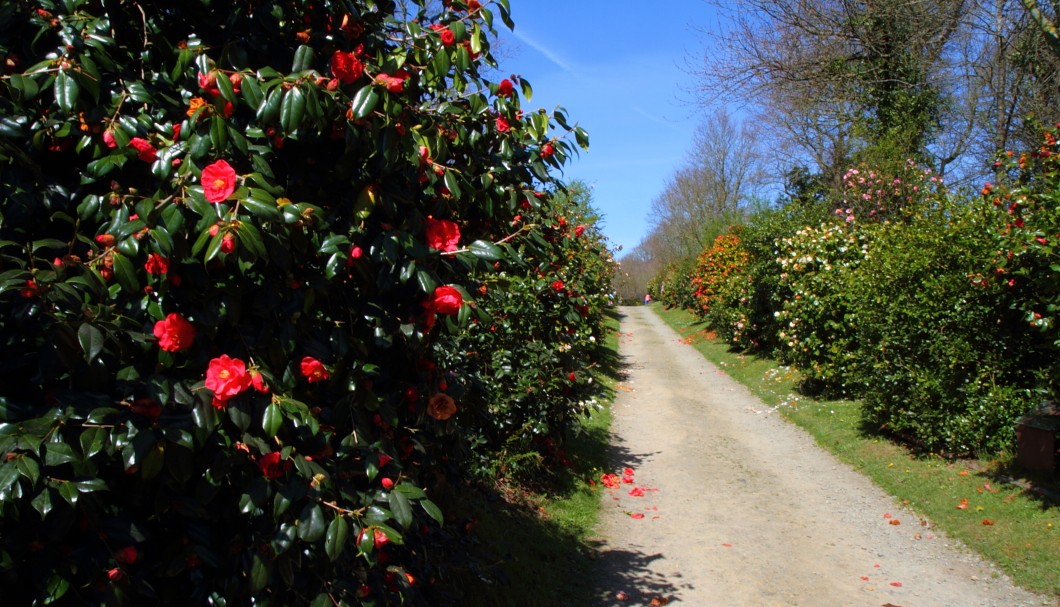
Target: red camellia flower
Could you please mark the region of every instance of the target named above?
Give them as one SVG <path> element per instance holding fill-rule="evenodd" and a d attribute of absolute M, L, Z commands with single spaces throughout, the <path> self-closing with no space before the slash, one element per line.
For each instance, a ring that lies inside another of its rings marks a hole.
<path fill-rule="evenodd" d="M 249 372 L 251 377 L 251 384 L 254 389 L 261 393 L 269 393 L 270 389 L 265 382 L 264 376 L 260 372 L 255 369 L 251 369 Z"/>
<path fill-rule="evenodd" d="M 332 74 L 343 84 L 351 84 L 363 76 L 364 72 L 364 66 L 354 53 L 336 50 L 331 57 L 330 66 Z"/>
<path fill-rule="evenodd" d="M 139 137 L 133 137 L 129 143 L 130 146 L 137 150 L 139 159 L 145 162 L 154 162 L 157 158 L 157 149 L 146 140 Z"/>
<path fill-rule="evenodd" d="M 201 182 L 205 198 L 212 203 L 218 203 L 224 201 L 234 192 L 236 184 L 236 172 L 225 160 L 220 159 L 202 169 Z"/>
<path fill-rule="evenodd" d="M 508 79 L 503 79 L 498 85 L 497 95 L 505 98 L 509 97 L 513 94 L 514 90 L 513 83 Z"/>
<path fill-rule="evenodd" d="M 231 253 L 235 250 L 236 246 L 236 240 L 234 235 L 231 232 L 224 234 L 220 248 L 220 252 L 227 254 Z"/>
<path fill-rule="evenodd" d="M 109 148 L 117 148 L 117 143 L 114 137 L 112 130 L 109 129 L 104 131 L 102 138 L 106 147 Z"/>
<path fill-rule="evenodd" d="M 200 87 L 212 96 L 218 96 L 221 94 L 216 82 L 217 78 L 217 74 L 214 70 L 207 73 L 200 72 L 198 76 L 198 83 Z"/>
<path fill-rule="evenodd" d="M 330 373 L 320 361 L 312 357 L 306 356 L 300 361 L 300 370 L 303 376 L 306 377 L 309 383 L 315 383 L 321 381 L 326 380 L 330 377 Z"/>
<path fill-rule="evenodd" d="M 577 237 L 581 237 L 584 233 L 585 229 L 585 225 L 577 225 L 575 229 L 575 234 Z"/>
<path fill-rule="evenodd" d="M 436 288 L 433 294 L 433 298 L 430 306 L 433 311 L 440 314 L 449 315 L 456 315 L 459 311 L 462 305 L 462 295 L 459 290 L 451 286 L 444 285 Z"/>
<path fill-rule="evenodd" d="M 178 313 L 169 313 L 166 318 L 155 323 L 153 333 L 159 341 L 159 345 L 162 350 L 169 352 L 175 352 L 189 348 L 195 339 L 196 331 L 193 325 Z"/>
<path fill-rule="evenodd" d="M 243 360 L 230 358 L 227 354 L 210 360 L 206 375 L 205 386 L 215 393 L 214 406 L 218 408 L 223 408 L 229 399 L 248 389 L 252 384 L 252 379 Z"/>
<path fill-rule="evenodd" d="M 442 42 L 445 47 L 451 46 L 455 43 L 456 39 L 454 32 L 447 28 L 445 28 L 438 31 Z"/>
<path fill-rule="evenodd" d="M 564 283 L 560 280 L 555 280 L 551 285 L 551 286 L 555 291 L 559 292 L 563 291 L 564 287 Z"/>
<path fill-rule="evenodd" d="M 455 222 L 448 220 L 437 220 L 432 217 L 427 217 L 426 238 L 429 247 L 446 252 L 451 252 L 457 250 L 460 237 L 460 231 L 458 226 Z"/>
<path fill-rule="evenodd" d="M 144 265 L 145 269 L 149 274 L 156 275 L 166 274 L 168 271 L 168 260 L 157 253 L 150 253 Z"/>
<path fill-rule="evenodd" d="M 502 116 L 498 116 L 495 121 L 495 125 L 498 132 L 503 133 L 507 133 L 510 129 L 510 123 L 506 118 Z"/>
<path fill-rule="evenodd" d="M 262 456 L 258 461 L 258 465 L 265 478 L 272 480 L 278 479 L 285 475 L 291 466 L 291 462 L 282 460 L 282 453 L 275 451 Z"/>
<path fill-rule="evenodd" d="M 139 554 L 137 548 L 134 546 L 127 546 L 118 550 L 115 554 L 115 560 L 123 564 L 129 565 L 133 564 L 138 560 Z"/>
<path fill-rule="evenodd" d="M 540 153 L 541 158 L 547 158 L 552 156 L 555 151 L 554 146 L 550 143 L 546 143 L 541 146 Z"/>

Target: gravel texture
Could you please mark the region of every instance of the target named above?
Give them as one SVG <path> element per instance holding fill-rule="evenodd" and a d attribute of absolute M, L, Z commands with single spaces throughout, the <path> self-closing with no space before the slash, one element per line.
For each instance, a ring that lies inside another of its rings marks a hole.
<path fill-rule="evenodd" d="M 632 468 L 633 478 L 604 491 L 593 605 L 693 605 L 698 607 L 783 606 L 1019 607 L 1059 605 L 1053 598 L 1035 595 L 1014 586 L 1005 575 L 955 540 L 948 539 L 858 473 L 818 447 L 810 436 L 769 410 L 766 405 L 683 342 L 649 307 L 622 307 L 620 350 L 629 375 L 618 386 L 612 431 L 614 473 Z M 629 495 L 637 487 L 644 495 Z"/>

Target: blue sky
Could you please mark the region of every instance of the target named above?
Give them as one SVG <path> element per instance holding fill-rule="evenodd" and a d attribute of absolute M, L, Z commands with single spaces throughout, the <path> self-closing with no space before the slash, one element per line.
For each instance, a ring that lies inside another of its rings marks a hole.
<path fill-rule="evenodd" d="M 568 180 L 581 179 L 593 187 L 593 204 L 603 217 L 603 231 L 614 247 L 622 246 L 619 256 L 635 247 L 649 231 L 648 215 L 651 203 L 662 191 L 667 181 L 688 156 L 692 135 L 705 112 L 692 102 L 695 79 L 687 67 L 701 57 L 709 40 L 698 29 L 712 29 L 717 22 L 712 7 L 700 0 L 686 0 L 657 4 L 624 0 L 510 0 L 515 29 L 512 33 L 497 20 L 504 47 L 500 54 L 501 72 L 517 74 L 529 80 L 534 90 L 533 98 L 523 109 L 566 107 L 570 119 L 589 131 L 591 149 L 569 163 L 563 175 Z"/>

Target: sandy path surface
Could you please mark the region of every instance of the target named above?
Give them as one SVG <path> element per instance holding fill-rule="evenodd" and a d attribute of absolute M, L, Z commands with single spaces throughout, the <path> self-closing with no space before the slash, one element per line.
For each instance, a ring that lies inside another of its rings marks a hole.
<path fill-rule="evenodd" d="M 961 545 L 919 525 L 919 518 L 855 471 L 817 447 L 812 438 L 768 409 L 763 403 L 688 346 L 647 307 L 623 307 L 620 349 L 629 376 L 619 385 L 612 430 L 614 473 L 631 467 L 634 481 L 604 490 L 595 605 L 693 605 L 698 607 L 795 606 L 1007 607 L 1057 605 L 1053 599 L 1033 595 L 1014 586 L 1001 572 Z M 905 523 L 891 526 L 885 512 Z M 644 495 L 629 495 L 638 486 Z"/>

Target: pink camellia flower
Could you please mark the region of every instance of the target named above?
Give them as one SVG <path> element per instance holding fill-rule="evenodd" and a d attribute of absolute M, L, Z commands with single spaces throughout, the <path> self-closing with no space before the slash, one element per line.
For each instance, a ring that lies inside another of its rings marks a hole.
<path fill-rule="evenodd" d="M 264 455 L 259 459 L 258 465 L 264 477 L 268 479 L 273 480 L 283 477 L 291 467 L 291 462 L 282 459 L 282 454 L 278 450 Z"/>
<path fill-rule="evenodd" d="M 139 137 L 133 137 L 129 143 L 130 146 L 137 150 L 139 159 L 145 162 L 154 162 L 157 158 L 157 149 L 146 140 Z"/>
<path fill-rule="evenodd" d="M 205 198 L 212 203 L 218 203 L 224 201 L 234 192 L 236 184 L 236 172 L 225 160 L 220 159 L 203 168 L 201 176 L 201 182 Z"/>
<path fill-rule="evenodd" d="M 320 361 L 310 356 L 305 356 L 300 363 L 300 370 L 303 376 L 307 379 L 309 383 L 314 383 L 326 380 L 330 377 L 330 373 Z"/>
<path fill-rule="evenodd" d="M 463 303 L 462 296 L 459 290 L 451 286 L 444 285 L 436 288 L 434 292 L 430 307 L 434 312 L 445 315 L 456 315 L 459 311 Z"/>
<path fill-rule="evenodd" d="M 457 251 L 460 235 L 459 227 L 455 222 L 448 220 L 437 220 L 432 217 L 428 217 L 427 222 L 426 233 L 425 233 L 428 246 L 435 249 L 446 252 Z"/>
<path fill-rule="evenodd" d="M 505 98 L 509 97 L 513 94 L 514 90 L 513 83 L 508 79 L 503 79 L 498 85 L 497 91 L 497 95 Z"/>
<path fill-rule="evenodd" d="M 351 84 L 362 77 L 364 73 L 364 65 L 357 57 L 354 53 L 336 50 L 331 57 L 330 68 L 333 75 L 343 84 Z"/>
<path fill-rule="evenodd" d="M 153 333 L 158 340 L 161 349 L 168 352 L 176 352 L 189 348 L 195 339 L 196 333 L 194 326 L 181 315 L 177 313 L 170 313 L 162 320 L 156 322 L 153 329 Z"/>
<path fill-rule="evenodd" d="M 112 148 L 112 149 L 117 147 L 117 143 L 114 137 L 112 130 L 108 129 L 103 132 L 102 138 L 104 143 L 107 148 Z"/>
<path fill-rule="evenodd" d="M 156 275 L 167 274 L 169 267 L 168 260 L 157 253 L 150 253 L 144 265 L 145 269 L 149 274 Z"/>
<path fill-rule="evenodd" d="M 378 74 L 375 78 L 375 84 L 386 87 L 391 93 L 399 93 L 404 90 L 405 82 L 408 77 L 408 73 L 404 70 L 400 70 L 393 75 L 383 74 Z"/>
<path fill-rule="evenodd" d="M 206 375 L 205 386 L 214 393 L 214 407 L 219 408 L 224 408 L 228 400 L 251 387 L 252 379 L 243 360 L 231 358 L 227 355 L 221 355 L 220 357 L 212 359 L 209 364 Z"/>

